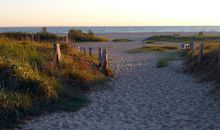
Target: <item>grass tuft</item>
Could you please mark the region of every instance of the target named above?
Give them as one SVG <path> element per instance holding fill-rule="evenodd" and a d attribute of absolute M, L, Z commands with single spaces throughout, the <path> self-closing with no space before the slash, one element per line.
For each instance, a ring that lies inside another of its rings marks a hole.
<path fill-rule="evenodd" d="M 168 62 L 170 62 L 166 59 L 162 58 L 158 60 L 160 61 L 157 62 L 157 68 L 160 68 L 168 66 Z"/>
<path fill-rule="evenodd" d="M 132 42 L 132 40 L 128 39 L 116 39 L 112 40 L 112 42 Z"/>
<path fill-rule="evenodd" d="M 161 53 L 161 51 L 176 50 L 179 48 L 175 46 L 145 46 L 140 48 L 139 48 L 128 51 L 132 53 L 136 53 L 151 52 L 155 52 L 160 51 Z"/>

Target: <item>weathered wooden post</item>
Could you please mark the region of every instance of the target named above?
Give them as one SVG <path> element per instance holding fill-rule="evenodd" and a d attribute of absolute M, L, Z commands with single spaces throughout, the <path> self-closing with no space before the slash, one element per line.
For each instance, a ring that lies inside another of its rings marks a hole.
<path fill-rule="evenodd" d="M 99 65 L 101 68 L 102 56 L 102 48 L 99 48 L 98 55 Z"/>
<path fill-rule="evenodd" d="M 68 45 L 69 42 L 68 33 L 66 33 L 66 42 Z"/>
<path fill-rule="evenodd" d="M 77 51 L 80 52 L 80 46 L 77 46 Z"/>
<path fill-rule="evenodd" d="M 86 47 L 83 47 L 83 52 L 85 56 L 86 54 Z"/>
<path fill-rule="evenodd" d="M 53 51 L 55 57 L 56 54 L 56 43 L 52 43 L 53 45 Z"/>
<path fill-rule="evenodd" d="M 80 52 L 82 52 L 83 51 L 83 47 L 81 46 L 80 48 Z"/>
<path fill-rule="evenodd" d="M 56 64 L 60 64 L 61 62 L 61 55 L 60 44 L 56 43 L 58 44 L 54 44 L 54 60 Z"/>
<path fill-rule="evenodd" d="M 203 57 L 204 43 L 200 44 L 200 45 L 198 59 L 198 63 L 199 65 L 202 61 Z"/>
<path fill-rule="evenodd" d="M 192 57 L 194 57 L 195 50 L 196 46 L 196 44 L 197 43 L 193 42 L 192 41 L 191 46 Z"/>
<path fill-rule="evenodd" d="M 32 41 L 33 42 L 35 38 L 34 37 L 34 33 L 31 33 L 31 34 L 32 39 L 31 37 Z"/>
<path fill-rule="evenodd" d="M 108 67 L 108 60 L 107 53 L 107 49 L 104 49 L 102 55 L 102 59 L 101 66 L 103 69 L 107 69 Z"/>
<path fill-rule="evenodd" d="M 92 48 L 90 46 L 89 51 L 89 56 L 92 56 Z"/>

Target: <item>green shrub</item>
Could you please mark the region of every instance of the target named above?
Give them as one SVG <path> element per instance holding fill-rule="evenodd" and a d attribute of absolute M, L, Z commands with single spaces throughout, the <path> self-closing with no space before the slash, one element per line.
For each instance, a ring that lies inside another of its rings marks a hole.
<path fill-rule="evenodd" d="M 160 58 L 162 59 L 159 59 L 158 63 L 157 61 L 157 68 L 166 67 L 167 66 L 169 61 L 166 59 Z"/>
<path fill-rule="evenodd" d="M 9 32 L 5 33 L 1 33 L 0 36 L 12 39 L 17 40 L 24 40 L 31 39 L 32 36 L 31 33 L 21 32 Z"/>
<path fill-rule="evenodd" d="M 34 39 L 37 41 L 43 41 L 46 42 L 44 41 L 49 42 L 58 40 L 58 36 L 52 33 L 47 33 L 39 32 L 41 33 L 37 33 L 34 35 Z"/>
<path fill-rule="evenodd" d="M 54 41 L 58 40 L 58 36 L 54 35 L 56 34 L 50 33 L 46 33 L 40 32 L 32 34 L 31 33 L 21 32 L 9 32 L 5 33 L 1 33 L 0 36 L 5 37 L 11 39 L 22 41 L 23 40 L 32 40 L 32 35 L 34 36 L 34 40 L 37 41 L 45 42 Z"/>
<path fill-rule="evenodd" d="M 112 42 L 132 42 L 132 40 L 128 39 L 116 39 L 112 40 Z"/>
<path fill-rule="evenodd" d="M 145 41 L 145 43 L 149 44 L 153 44 L 155 42 L 153 41 Z"/>
<path fill-rule="evenodd" d="M 73 29 L 71 30 L 70 30 L 68 35 L 69 37 L 72 41 L 81 42 L 90 42 L 88 41 L 97 42 L 103 42 L 108 41 L 108 39 L 101 37 L 95 36 L 95 34 L 91 31 L 88 32 L 90 33 L 85 33 L 80 30 L 77 30 Z"/>

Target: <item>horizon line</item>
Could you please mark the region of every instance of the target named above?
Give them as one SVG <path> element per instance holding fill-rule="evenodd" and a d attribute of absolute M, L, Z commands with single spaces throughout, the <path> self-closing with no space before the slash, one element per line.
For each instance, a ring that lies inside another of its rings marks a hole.
<path fill-rule="evenodd" d="M 101 25 L 91 26 L 77 26 L 63 25 L 59 26 L 61 25 L 51 26 L 44 26 L 36 25 L 34 26 L 0 26 L 0 28 L 11 28 L 22 27 L 20 28 L 25 27 L 23 28 L 28 27 L 50 27 L 48 28 L 53 27 L 220 27 L 220 25 L 139 25 L 129 26 L 125 26 L 115 25 L 116 26 L 108 25 L 104 26 L 106 25 L 99 26 Z"/>

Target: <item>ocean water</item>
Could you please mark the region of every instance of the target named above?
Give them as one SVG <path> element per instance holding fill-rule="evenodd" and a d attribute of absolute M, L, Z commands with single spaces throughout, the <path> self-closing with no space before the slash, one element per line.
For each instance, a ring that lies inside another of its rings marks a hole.
<path fill-rule="evenodd" d="M 135 33 L 154 32 L 201 32 L 199 31 L 208 32 L 220 32 L 220 26 L 136 26 L 132 27 L 48 27 L 48 31 L 53 33 L 60 34 L 66 33 L 71 29 L 79 29 L 85 32 L 88 32 L 88 30 L 91 30 L 96 33 Z M 39 32 L 43 29 L 40 27 L 0 27 L 0 32 Z"/>

